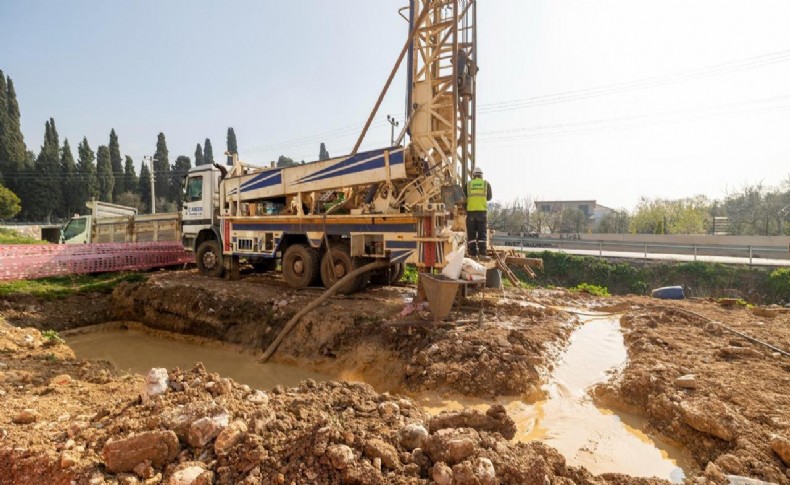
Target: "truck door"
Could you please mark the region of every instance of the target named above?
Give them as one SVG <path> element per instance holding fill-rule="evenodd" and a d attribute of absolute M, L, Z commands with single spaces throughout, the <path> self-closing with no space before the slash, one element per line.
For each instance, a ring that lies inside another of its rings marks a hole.
<path fill-rule="evenodd" d="M 90 242 L 91 219 L 90 215 L 72 218 L 63 229 L 62 232 L 61 242 L 64 244 L 82 244 Z"/>
<path fill-rule="evenodd" d="M 190 174 L 185 181 L 182 217 L 182 235 L 184 246 L 188 249 L 195 249 L 191 247 L 200 231 L 212 225 L 212 212 L 211 207 L 213 192 L 211 184 L 212 173 L 209 171 Z"/>

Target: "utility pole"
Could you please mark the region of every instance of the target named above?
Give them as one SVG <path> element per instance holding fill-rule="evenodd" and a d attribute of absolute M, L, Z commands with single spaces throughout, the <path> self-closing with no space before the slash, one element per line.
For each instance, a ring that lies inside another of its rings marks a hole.
<path fill-rule="evenodd" d="M 401 124 L 397 121 L 396 121 L 394 117 L 387 115 L 387 120 L 391 125 L 391 142 L 390 146 L 394 146 L 395 140 L 394 136 L 395 128 Z"/>
<path fill-rule="evenodd" d="M 156 199 L 155 194 L 155 174 L 153 164 L 153 162 L 157 160 L 149 156 L 143 156 L 143 164 L 147 159 L 149 162 L 149 170 L 151 175 L 150 180 L 151 188 L 150 186 L 151 198 L 151 214 L 156 214 L 155 203 Z"/>

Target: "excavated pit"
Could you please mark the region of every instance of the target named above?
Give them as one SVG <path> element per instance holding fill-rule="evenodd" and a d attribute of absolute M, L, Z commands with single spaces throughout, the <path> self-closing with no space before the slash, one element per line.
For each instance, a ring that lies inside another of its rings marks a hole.
<path fill-rule="evenodd" d="M 481 399 L 447 400 L 435 393 L 409 396 L 422 404 L 429 413 L 436 415 L 444 411 L 458 411 L 466 407 L 486 412 L 494 404 L 503 404 L 516 425 L 515 441 L 527 443 L 537 440 L 557 449 L 571 465 L 583 467 L 594 474 L 617 473 L 638 477 L 663 478 L 679 484 L 686 476 L 681 466 L 690 467 L 690 461 L 680 449 L 651 437 L 643 432 L 644 424 L 639 418 L 597 408 L 588 396 L 589 389 L 608 380 L 626 364 L 627 354 L 620 330 L 619 317 L 582 317 L 580 326 L 571 334 L 567 349 L 561 353 L 543 389 L 546 398 L 532 403 L 507 397 L 494 401 Z M 199 362 L 210 372 L 224 376 L 257 389 L 268 390 L 276 386 L 294 387 L 304 380 L 331 381 L 331 377 L 293 366 L 271 363 L 260 363 L 255 354 L 210 340 L 151 330 L 138 323 L 115 322 L 64 333 L 64 337 L 78 358 L 106 360 L 118 369 L 143 375 L 150 369 L 156 367 L 188 369 Z"/>

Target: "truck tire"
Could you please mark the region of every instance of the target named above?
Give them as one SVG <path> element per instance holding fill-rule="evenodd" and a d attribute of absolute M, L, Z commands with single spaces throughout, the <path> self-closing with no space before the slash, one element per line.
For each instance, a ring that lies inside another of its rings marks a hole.
<path fill-rule="evenodd" d="M 196 255 L 196 263 L 200 272 L 205 275 L 215 277 L 221 277 L 224 271 L 223 258 L 220 243 L 216 240 L 206 240 L 199 245 Z"/>
<path fill-rule="evenodd" d="M 282 261 L 282 272 L 285 280 L 289 287 L 296 289 L 301 289 L 309 286 L 315 280 L 319 270 L 319 256 L 317 251 L 304 244 L 295 244 L 288 247 L 283 256 Z"/>
<path fill-rule="evenodd" d="M 321 262 L 321 279 L 325 288 L 330 288 L 339 280 L 347 274 L 359 267 L 358 261 L 350 255 L 350 249 L 348 245 L 343 243 L 336 243 L 331 246 L 331 259 L 330 256 L 330 251 L 326 251 Z M 368 272 L 343 285 L 338 292 L 342 294 L 350 294 L 365 287 L 370 277 Z"/>

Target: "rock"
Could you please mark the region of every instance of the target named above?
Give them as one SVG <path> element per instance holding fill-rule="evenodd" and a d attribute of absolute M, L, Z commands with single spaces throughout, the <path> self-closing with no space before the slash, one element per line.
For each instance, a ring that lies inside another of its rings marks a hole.
<path fill-rule="evenodd" d="M 698 387 L 696 379 L 694 375 L 690 374 L 679 377 L 674 381 L 676 386 L 683 389 L 695 389 Z"/>
<path fill-rule="evenodd" d="M 463 461 L 474 453 L 474 443 L 468 438 L 449 440 L 447 443 L 447 454 L 448 462 L 453 463 L 457 463 Z"/>
<path fill-rule="evenodd" d="M 77 463 L 77 458 L 70 452 L 65 451 L 61 453 L 60 464 L 61 468 L 64 469 L 69 468 L 73 466 Z"/>
<path fill-rule="evenodd" d="M 67 374 L 62 374 L 55 377 L 50 380 L 50 384 L 54 386 L 65 386 L 70 384 L 73 382 L 73 378 Z"/>
<path fill-rule="evenodd" d="M 429 420 L 428 426 L 433 433 L 441 429 L 460 428 L 471 428 L 481 431 L 497 432 L 507 439 L 511 439 L 515 436 L 516 430 L 515 422 L 509 417 L 505 408 L 501 404 L 497 404 L 490 407 L 485 414 L 477 410 L 465 408 L 459 411 L 444 412 Z"/>
<path fill-rule="evenodd" d="M 394 470 L 400 467 L 400 462 L 397 451 L 393 446 L 380 439 L 373 439 L 368 441 L 365 447 L 365 453 L 370 459 L 380 458 L 383 465 L 388 468 Z"/>
<path fill-rule="evenodd" d="M 149 398 L 163 394 L 167 391 L 169 383 L 167 369 L 163 368 L 152 368 L 146 376 L 145 391 L 145 398 Z"/>
<path fill-rule="evenodd" d="M 711 480 L 715 483 L 725 483 L 726 479 L 720 468 L 713 462 L 708 462 L 706 467 L 704 473 L 707 478 Z"/>
<path fill-rule="evenodd" d="M 268 405 L 269 399 L 267 393 L 259 390 L 257 390 L 251 394 L 247 398 L 247 400 L 253 403 L 260 404 L 265 406 Z"/>
<path fill-rule="evenodd" d="M 717 467 L 722 471 L 727 474 L 743 474 L 744 468 L 742 463 L 739 458 L 734 455 L 730 454 L 722 454 L 714 462 Z"/>
<path fill-rule="evenodd" d="M 473 464 L 474 475 L 478 480 L 480 485 L 497 485 L 498 483 L 494 466 L 490 459 L 482 457 L 476 460 Z"/>
<path fill-rule="evenodd" d="M 790 440 L 781 436 L 776 435 L 771 438 L 770 444 L 772 449 L 781 459 L 789 468 L 790 466 Z"/>
<path fill-rule="evenodd" d="M 134 467 L 134 473 L 138 476 L 144 479 L 148 479 L 152 478 L 156 474 L 149 460 L 145 460 L 147 461 L 140 463 Z"/>
<path fill-rule="evenodd" d="M 199 483 L 198 479 L 205 473 L 205 469 L 199 466 L 191 465 L 187 467 L 177 471 L 170 477 L 169 485 L 196 485 Z"/>
<path fill-rule="evenodd" d="M 330 461 L 330 462 L 335 468 L 340 470 L 348 468 L 354 463 L 355 459 L 353 450 L 349 446 L 343 445 L 332 445 L 328 447 L 326 454 Z"/>
<path fill-rule="evenodd" d="M 453 479 L 453 473 L 449 466 L 442 462 L 434 464 L 431 474 L 431 478 L 435 481 L 437 485 L 452 485 Z"/>
<path fill-rule="evenodd" d="M 247 427 L 245 423 L 241 421 L 234 421 L 234 422 L 222 430 L 217 437 L 214 446 L 215 453 L 220 454 L 225 453 L 234 446 L 243 440 L 247 432 Z"/>
<path fill-rule="evenodd" d="M 102 451 L 104 462 L 108 469 L 114 473 L 134 471 L 136 466 L 148 460 L 154 466 L 158 468 L 175 459 L 180 449 L 178 438 L 173 431 L 153 431 L 140 433 L 124 439 L 111 440 L 106 443 Z"/>
<path fill-rule="evenodd" d="M 730 346 L 720 348 L 718 352 L 721 357 L 728 360 L 733 359 L 745 357 L 756 358 L 761 356 L 760 352 L 752 348 L 746 347 Z"/>
<path fill-rule="evenodd" d="M 406 449 L 410 451 L 421 447 L 424 441 L 428 436 L 428 430 L 421 424 L 417 423 L 413 423 L 406 426 L 400 430 L 400 444 Z"/>
<path fill-rule="evenodd" d="M 36 411 L 31 409 L 25 409 L 17 414 L 12 418 L 12 422 L 16 424 L 30 424 L 36 422 L 38 418 L 38 415 Z"/>
<path fill-rule="evenodd" d="M 476 431 L 472 430 L 445 429 L 436 432 L 428 437 L 424 443 L 424 448 L 430 458 L 435 462 L 444 462 L 451 466 L 464 461 L 474 453 L 477 442 L 479 438 Z"/>
<path fill-rule="evenodd" d="M 72 439 L 68 439 L 65 443 L 63 447 L 65 450 L 69 450 L 75 447 L 76 446 L 76 442 Z"/>
<path fill-rule="evenodd" d="M 398 416 L 400 412 L 400 408 L 396 403 L 387 401 L 380 404 L 378 408 L 381 418 L 386 421 L 390 421 Z"/>
<path fill-rule="evenodd" d="M 201 448 L 205 446 L 219 434 L 229 423 L 229 417 L 226 412 L 217 416 L 200 418 L 191 424 L 187 435 L 187 441 L 192 447 Z"/>
<path fill-rule="evenodd" d="M 735 414 L 731 412 L 727 406 L 720 401 L 709 399 L 702 399 L 702 400 L 682 402 L 681 406 L 681 410 L 683 417 L 683 421 L 688 425 L 701 432 L 721 439 L 727 441 L 732 441 L 735 439 L 738 420 Z"/>

